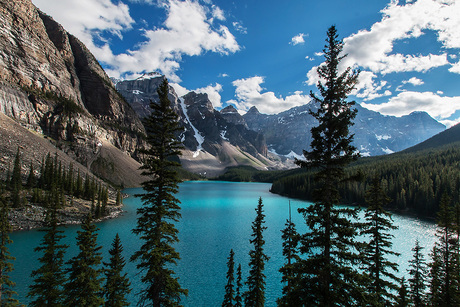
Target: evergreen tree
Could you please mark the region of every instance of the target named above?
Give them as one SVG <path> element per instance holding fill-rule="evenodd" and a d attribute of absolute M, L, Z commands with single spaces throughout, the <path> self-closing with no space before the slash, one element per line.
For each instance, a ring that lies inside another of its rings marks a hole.
<path fill-rule="evenodd" d="M 408 272 L 410 276 L 409 283 L 409 296 L 413 306 L 418 307 L 426 306 L 425 293 L 426 286 L 427 270 L 426 264 L 423 253 L 422 254 L 423 247 L 419 245 L 419 241 L 416 240 L 414 248 L 412 248 L 413 254 L 413 258 L 409 261 L 410 265 Z"/>
<path fill-rule="evenodd" d="M 317 111 L 309 111 L 319 124 L 311 129 L 312 139 L 310 151 L 304 151 L 305 160 L 296 160 L 297 164 L 304 168 L 311 168 L 317 171 L 314 176 L 316 188 L 313 193 L 313 205 L 298 210 L 304 215 L 309 231 L 300 238 L 300 253 L 306 256 L 298 268 L 296 283 L 302 291 L 298 299 L 299 305 L 317 306 L 360 305 L 363 298 L 362 278 L 356 267 L 360 262 L 357 238 L 359 228 L 356 221 L 358 209 L 334 207 L 340 203 L 339 185 L 357 178 L 353 177 L 347 178 L 343 168 L 358 158 L 357 149 L 351 145 L 354 136 L 348 132 L 356 113 L 356 109 L 351 109 L 355 102 L 346 102 L 347 96 L 355 87 L 359 73 L 348 68 L 340 75 L 338 69 L 342 56 L 343 43 L 339 40 L 335 26 L 328 28 L 325 50 L 324 48 L 325 63 L 317 69 L 318 75 L 325 83 L 318 81 L 318 88 L 322 99 L 311 93 L 312 100 L 319 104 Z"/>
<path fill-rule="evenodd" d="M 112 248 L 109 250 L 110 258 L 110 263 L 103 263 L 106 267 L 105 271 L 106 281 L 104 288 L 105 306 L 108 307 L 116 307 L 129 306 L 126 296 L 131 292 L 130 283 L 126 273 L 123 274 L 123 270 L 125 265 L 125 261 L 122 255 L 123 249 L 118 233 L 117 234 L 112 244 Z"/>
<path fill-rule="evenodd" d="M 228 258 L 227 267 L 228 267 L 227 276 L 226 274 L 227 279 L 227 283 L 225 287 L 225 292 L 224 299 L 222 305 L 222 307 L 232 307 L 235 305 L 233 304 L 234 298 L 234 254 L 233 249 L 232 249 Z"/>
<path fill-rule="evenodd" d="M 29 174 L 27 179 L 27 183 L 26 184 L 28 188 L 34 188 L 36 186 L 36 182 L 37 180 L 35 175 L 33 166 L 31 161 L 29 169 Z"/>
<path fill-rule="evenodd" d="M 169 87 L 166 78 L 158 88 L 159 101 L 150 103 L 152 112 L 144 121 L 147 136 L 146 141 L 150 147 L 142 152 L 145 157 L 142 167 L 142 174 L 150 178 L 142 183 L 145 194 L 140 195 L 143 202 L 142 207 L 137 210 L 138 216 L 137 227 L 132 231 L 141 237 L 143 243 L 140 249 L 131 257 L 131 261 L 138 261 L 137 268 L 143 272 L 142 281 L 146 286 L 140 293 L 140 305 L 150 304 L 154 306 L 175 306 L 180 304 L 181 295 L 187 295 L 187 290 L 181 288 L 177 277 L 175 277 L 172 268 L 180 258 L 179 254 L 172 246 L 178 242 L 178 231 L 173 223 L 180 221 L 180 201 L 174 196 L 178 191 L 179 178 L 176 169 L 180 164 L 174 160 L 180 153 L 181 145 L 176 137 L 182 129 L 168 99 Z"/>
<path fill-rule="evenodd" d="M 298 247 L 299 239 L 299 235 L 296 230 L 295 225 L 291 219 L 291 215 L 289 212 L 289 218 L 286 222 L 286 226 L 284 230 L 282 230 L 283 248 L 283 256 L 285 257 L 286 261 L 282 268 L 279 270 L 282 274 L 282 281 L 285 285 L 283 287 L 283 296 L 277 300 L 278 306 L 292 306 L 296 305 L 299 294 L 297 289 L 298 287 L 295 283 L 297 279 L 295 277 L 296 267 L 300 262 Z"/>
<path fill-rule="evenodd" d="M 368 288 L 369 298 L 373 306 L 388 306 L 392 304 L 396 298 L 394 293 L 399 287 L 398 279 L 394 274 L 398 269 L 397 263 L 389 261 L 387 255 L 400 255 L 391 249 L 392 245 L 391 239 L 395 237 L 388 232 L 396 229 L 391 218 L 391 214 L 383 209 L 383 206 L 390 202 L 390 200 L 382 189 L 379 177 L 375 176 L 372 181 L 372 184 L 366 194 L 366 199 L 368 206 L 365 211 L 365 221 L 362 233 L 370 239 L 365 245 L 364 254 L 365 274 L 369 282 Z"/>
<path fill-rule="evenodd" d="M 67 271 L 69 274 L 68 281 L 65 285 L 65 296 L 64 306 L 79 306 L 92 307 L 101 306 L 104 302 L 102 295 L 102 288 L 101 269 L 99 268 L 102 259 L 100 251 L 101 247 L 97 245 L 97 227 L 93 224 L 90 213 L 82 222 L 80 231 L 77 231 L 77 244 L 79 248 L 79 253 L 68 262 L 69 267 Z"/>
<path fill-rule="evenodd" d="M 409 306 L 409 301 L 410 303 L 409 297 L 407 291 L 407 287 L 404 276 L 403 278 L 400 279 L 400 286 L 398 290 L 398 295 L 396 299 L 396 302 L 394 306 L 399 307 L 404 307 Z"/>
<path fill-rule="evenodd" d="M 235 302 L 234 307 L 242 307 L 242 298 L 241 294 L 242 288 L 242 277 L 241 264 L 239 264 L 237 270 L 236 284 L 235 297 Z"/>
<path fill-rule="evenodd" d="M 122 204 L 122 196 L 120 190 L 117 190 L 116 200 L 116 204 L 117 206 Z"/>
<path fill-rule="evenodd" d="M 253 244 L 254 249 L 249 252 L 250 261 L 249 264 L 250 269 L 248 278 L 245 283 L 248 287 L 248 289 L 244 294 L 244 302 L 247 307 L 253 306 L 258 307 L 264 306 L 265 302 L 265 276 L 264 272 L 265 264 L 270 258 L 264 253 L 264 247 L 265 241 L 263 238 L 263 231 L 267 228 L 264 226 L 264 219 L 262 198 L 259 198 L 258 205 L 256 209 L 256 217 L 252 225 L 252 233 L 250 243 Z"/>
<path fill-rule="evenodd" d="M 8 220 L 8 213 L 9 209 L 8 204 L 0 194 L 0 306 L 15 306 L 19 304 L 17 300 L 12 297 L 17 294 L 13 289 L 15 284 L 10 278 L 8 273 L 13 272 L 13 263 L 12 263 L 15 259 L 10 253 L 7 245 L 12 243 L 12 241 L 9 237 L 9 233 L 11 232 L 11 227 Z"/>
<path fill-rule="evenodd" d="M 28 295 L 34 300 L 28 305 L 37 307 L 46 306 L 64 306 L 63 302 L 64 298 L 63 286 L 67 280 L 63 268 L 65 251 L 68 246 L 60 243 L 60 240 L 64 238 L 64 231 L 58 229 L 58 225 L 57 210 L 56 206 L 52 206 L 47 212 L 45 222 L 45 226 L 42 230 L 45 234 L 40 245 L 34 250 L 43 254 L 39 259 L 41 267 L 33 271 L 31 275 L 34 279 L 33 284 L 29 286 L 30 289 Z"/>
<path fill-rule="evenodd" d="M 14 162 L 13 170 L 10 183 L 11 191 L 11 199 L 12 207 L 16 208 L 20 207 L 21 203 L 21 192 L 22 188 L 21 169 L 20 151 L 18 147 Z"/>
<path fill-rule="evenodd" d="M 443 194 L 440 205 L 440 209 L 438 213 L 438 227 L 436 235 L 438 240 L 435 244 L 431 255 L 432 261 L 430 264 L 430 304 L 434 306 L 459 306 L 460 302 L 459 281 L 457 255 L 458 238 L 456 236 L 456 227 L 454 218 L 455 214 L 453 214 L 452 209 L 449 204 L 451 200 L 447 194 Z"/>

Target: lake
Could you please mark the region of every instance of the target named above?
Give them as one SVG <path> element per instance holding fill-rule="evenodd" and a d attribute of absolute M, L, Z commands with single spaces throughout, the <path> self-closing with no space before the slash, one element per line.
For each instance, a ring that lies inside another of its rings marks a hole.
<path fill-rule="evenodd" d="M 197 182 L 182 182 L 178 196 L 182 203 L 182 219 L 178 225 L 180 242 L 176 247 L 182 258 L 174 269 L 180 279 L 181 286 L 189 290 L 189 295 L 183 301 L 184 306 L 220 306 L 223 300 L 227 269 L 226 264 L 230 249 L 235 250 L 235 264 L 242 264 L 243 282 L 247 277 L 250 245 L 251 225 L 255 217 L 255 210 L 259 197 L 263 199 L 265 218 L 267 228 L 263 234 L 266 242 L 265 251 L 270 258 L 266 266 L 266 306 L 275 306 L 282 289 L 281 276 L 278 270 L 283 264 L 281 232 L 289 215 L 289 199 L 269 192 L 270 184 L 254 183 L 213 182 L 209 181 Z M 412 249 L 417 238 L 425 248 L 425 255 L 428 254 L 435 240 L 435 224 L 411 217 L 394 215 L 393 219 L 399 229 L 394 231 L 393 248 L 402 255 L 397 258 L 391 258 L 400 264 L 400 276 L 407 275 L 408 260 L 412 258 Z M 43 233 L 36 230 L 11 233 L 11 239 L 15 242 L 8 248 L 16 259 L 14 263 L 15 271 L 11 274 L 13 281 L 17 282 L 16 290 L 22 303 L 27 303 L 26 293 L 31 282 L 30 274 L 32 270 L 37 268 L 39 255 L 33 251 L 40 241 Z M 103 246 L 102 250 L 105 261 L 108 261 L 108 252 L 116 233 L 119 233 L 124 249 L 124 256 L 127 260 L 140 245 L 140 240 L 130 232 L 136 223 L 136 210 L 140 205 L 140 200 L 132 196 L 124 199 L 126 213 L 118 218 L 98 223 L 98 244 Z M 71 246 L 66 252 L 66 260 L 76 255 L 75 236 L 79 228 L 78 224 L 65 227 L 65 243 Z M 142 287 L 134 263 L 127 262 L 126 269 L 132 284 L 133 290 L 129 297 L 135 306 L 137 291 Z M 298 230 L 305 230 L 302 217 L 297 213 L 297 208 L 308 206 L 308 202 L 291 199 L 292 219 Z M 126 189 L 125 193 L 132 195 L 143 192 L 141 189 Z"/>

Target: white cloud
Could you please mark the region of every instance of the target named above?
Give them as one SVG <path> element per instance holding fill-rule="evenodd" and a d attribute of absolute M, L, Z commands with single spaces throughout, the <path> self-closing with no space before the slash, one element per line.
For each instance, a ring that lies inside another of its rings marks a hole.
<path fill-rule="evenodd" d="M 239 33 L 246 34 L 247 34 L 247 28 L 243 26 L 244 25 L 240 22 L 233 22 L 232 24 L 235 30 L 239 32 Z"/>
<path fill-rule="evenodd" d="M 444 120 L 450 117 L 458 110 L 460 110 L 460 96 L 452 97 L 438 96 L 440 95 L 430 92 L 420 92 L 406 91 L 400 93 L 396 96 L 391 98 L 387 103 L 379 104 L 380 105 L 375 104 L 361 103 L 363 107 L 379 112 L 385 115 L 403 116 L 409 114 L 414 111 L 424 111 L 434 118 L 440 120 Z"/>
<path fill-rule="evenodd" d="M 215 5 L 210 7 L 191 0 L 169 0 L 161 1 L 160 5 L 166 10 L 167 18 L 162 27 L 151 30 L 143 30 L 144 42 L 122 54 L 115 55 L 108 43 L 98 47 L 93 43 L 101 31 L 109 31 L 121 37 L 122 31 L 132 26 L 134 20 L 130 17 L 128 7 L 121 3 L 115 5 L 109 0 L 62 0 L 58 1 L 48 0 L 34 0 L 37 5 L 45 12 L 52 15 L 67 29 L 83 41 L 98 59 L 108 65 L 108 73 L 115 77 L 125 74 L 134 74 L 146 71 L 159 71 L 166 75 L 169 79 L 176 82 L 180 81 L 176 73 L 180 68 L 180 64 L 183 55 L 197 56 L 209 51 L 221 54 L 227 54 L 237 52 L 240 48 L 235 38 L 228 28 L 214 23 L 225 18 L 223 11 Z"/>
<path fill-rule="evenodd" d="M 360 98 L 361 98 L 365 101 L 372 100 L 384 96 L 388 96 L 392 94 L 387 88 L 387 82 L 383 80 L 375 81 L 377 77 L 374 73 L 367 71 L 362 71 L 359 76 L 359 81 L 356 86 L 356 89 L 350 94 Z"/>
<path fill-rule="evenodd" d="M 220 92 L 222 91 L 222 85 L 218 83 L 214 85 L 208 85 L 208 86 L 192 90 L 189 90 L 177 83 L 171 83 L 171 85 L 174 89 L 178 95 L 180 97 L 181 97 L 192 91 L 196 93 L 206 93 L 214 108 L 218 108 L 222 107 L 222 104 Z"/>
<path fill-rule="evenodd" d="M 448 128 L 449 128 L 459 123 L 460 122 L 460 118 L 458 118 L 454 120 L 441 120 L 440 122 L 446 126 Z"/>
<path fill-rule="evenodd" d="M 382 11 L 383 17 L 381 21 L 373 24 L 370 30 L 362 30 L 344 39 L 344 53 L 349 53 L 343 64 L 349 66 L 357 65 L 375 72 L 386 74 L 394 72 L 411 71 L 426 71 L 432 68 L 449 64 L 446 53 L 422 55 L 418 54 L 393 54 L 393 44 L 398 41 L 410 38 L 419 38 L 424 34 L 422 30 L 432 30 L 437 33 L 439 42 L 446 48 L 460 48 L 460 34 L 458 30 L 460 26 L 460 21 L 458 17 L 460 13 L 460 2 L 456 1 L 430 0 L 420 0 L 414 3 L 407 3 L 403 5 L 398 5 L 398 1 L 393 1 Z"/>
<path fill-rule="evenodd" d="M 225 78 L 230 76 L 226 73 L 220 73 L 218 77 L 221 78 Z"/>
<path fill-rule="evenodd" d="M 248 111 L 252 106 L 256 106 L 261 113 L 270 114 L 275 114 L 288 109 L 308 103 L 311 99 L 309 95 L 305 95 L 301 92 L 297 90 L 294 94 L 284 98 L 278 97 L 272 92 L 263 92 L 261 85 L 264 81 L 264 78 L 260 76 L 250 77 L 252 78 L 234 80 L 232 84 L 236 87 L 235 94 L 237 99 L 226 102 L 229 104 L 234 104 L 239 111 Z"/>
<path fill-rule="evenodd" d="M 71 0 L 62 0 L 58 1 L 48 0 L 31 0 L 42 11 L 51 16 L 58 22 L 68 31 L 77 37 L 94 52 L 99 49 L 93 44 L 93 38 L 98 36 L 104 31 L 109 32 L 119 37 L 122 37 L 122 32 L 127 29 L 131 28 L 134 22 L 129 13 L 129 7 L 121 2 L 114 4 L 109 0 L 81 0 L 77 1 Z"/>
<path fill-rule="evenodd" d="M 305 43 L 305 41 L 304 37 L 307 36 L 303 33 L 299 33 L 298 35 L 294 36 L 291 40 L 290 44 L 295 46 L 296 45 Z"/>
<path fill-rule="evenodd" d="M 401 81 L 403 82 L 401 83 L 405 84 L 409 83 L 415 86 L 423 85 L 424 84 L 423 80 L 419 79 L 415 77 L 413 77 L 408 80 Z"/>

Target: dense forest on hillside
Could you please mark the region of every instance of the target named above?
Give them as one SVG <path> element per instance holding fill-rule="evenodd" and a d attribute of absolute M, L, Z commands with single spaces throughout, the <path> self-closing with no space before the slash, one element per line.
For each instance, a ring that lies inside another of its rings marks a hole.
<path fill-rule="evenodd" d="M 362 158 L 345 169 L 348 174 L 353 174 L 360 170 L 365 177 L 361 182 L 345 183 L 340 188 L 344 203 L 355 204 L 364 204 L 364 193 L 369 187 L 373 176 L 379 177 L 386 193 L 392 200 L 388 206 L 392 209 L 403 211 L 410 211 L 428 217 L 435 217 L 438 211 L 441 197 L 444 192 L 451 196 L 453 200 L 458 201 L 460 184 L 460 143 L 455 143 L 435 149 L 429 149 L 412 153 L 402 153 L 385 156 Z M 313 170 L 297 174 L 285 176 L 273 182 L 271 192 L 296 198 L 310 200 L 315 186 L 313 179 Z"/>

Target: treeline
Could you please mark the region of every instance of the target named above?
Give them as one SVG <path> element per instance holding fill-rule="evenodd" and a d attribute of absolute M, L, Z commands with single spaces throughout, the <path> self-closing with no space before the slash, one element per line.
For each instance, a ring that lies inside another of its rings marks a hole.
<path fill-rule="evenodd" d="M 110 257 L 107 262 L 103 262 L 101 247 L 97 244 L 98 228 L 94 225 L 91 212 L 82 221 L 81 230 L 77 232 L 76 243 L 79 252 L 66 263 L 64 259 L 68 246 L 61 241 L 65 238 L 64 230 L 60 229 L 57 207 L 52 203 L 47 209 L 44 227 L 40 230 L 45 233 L 35 251 L 40 254 L 37 267 L 33 269 L 31 275 L 33 282 L 29 287 L 27 295 L 31 300 L 28 306 L 129 306 L 126 296 L 131 292 L 130 282 L 124 270 L 125 263 L 121 241 L 117 233 L 109 251 Z M 15 259 L 10 253 L 7 246 L 13 242 L 8 238 L 11 227 L 8 221 L 8 213 L 9 209 L 8 202 L 0 194 L 0 248 L 1 252 L 0 263 L 1 272 L 0 287 L 0 306 L 23 306 L 16 298 L 17 293 L 13 290 L 16 284 L 10 279 L 9 273 L 13 270 L 13 263 Z"/>
<path fill-rule="evenodd" d="M 404 211 L 408 210 L 422 216 L 435 217 L 439 209 L 439 204 L 443 193 L 450 195 L 455 199 L 459 198 L 460 180 L 460 143 L 440 148 L 422 151 L 415 153 L 403 153 L 386 156 L 370 158 L 363 158 L 346 168 L 345 171 L 348 176 L 360 171 L 364 176 L 364 180 L 358 182 L 346 183 L 339 187 L 343 203 L 351 203 L 364 204 L 364 195 L 371 183 L 371 176 L 378 176 L 385 191 L 392 200 L 388 205 L 389 208 Z M 273 182 L 271 191 L 278 194 L 301 199 L 311 200 L 313 191 L 317 187 L 313 178 L 314 170 L 305 170 L 301 173 L 283 177 Z"/>
<path fill-rule="evenodd" d="M 29 203 L 40 205 L 44 207 L 50 207 L 63 208 L 72 204 L 74 199 L 80 199 L 91 201 L 91 212 L 95 218 L 100 218 L 108 213 L 108 208 L 109 192 L 108 187 L 94 177 L 92 177 L 87 173 L 82 175 L 79 169 L 74 169 L 73 164 L 65 166 L 58 159 L 57 154 L 53 157 L 49 154 L 44 158 L 40 166 L 40 170 L 36 172 L 31 162 L 25 183 L 24 184 L 21 172 L 21 155 L 18 147 L 12 171 L 9 170 L 4 181 L 0 182 L 1 189 L 0 194 L 5 195 L 7 200 L 12 208 L 19 208 Z M 121 194 L 118 190 L 116 199 L 117 205 L 121 203 Z"/>

